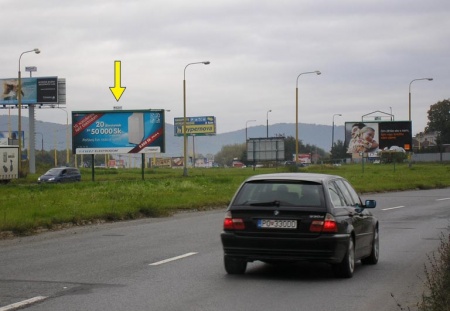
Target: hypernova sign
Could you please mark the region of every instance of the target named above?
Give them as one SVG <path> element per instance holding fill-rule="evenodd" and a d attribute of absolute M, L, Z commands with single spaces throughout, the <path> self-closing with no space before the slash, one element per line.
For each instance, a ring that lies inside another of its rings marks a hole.
<path fill-rule="evenodd" d="M 124 110 L 102 111 L 72 111 L 72 140 L 73 144 L 72 149 L 75 154 L 109 154 L 132 153 L 165 153 L 164 110 L 133 110 L 128 111 Z"/>

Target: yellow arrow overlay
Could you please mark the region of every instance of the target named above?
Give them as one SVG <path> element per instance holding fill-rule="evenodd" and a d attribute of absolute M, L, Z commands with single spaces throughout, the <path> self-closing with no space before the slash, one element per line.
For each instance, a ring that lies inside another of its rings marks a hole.
<path fill-rule="evenodd" d="M 126 88 L 121 86 L 121 61 L 115 61 L 114 64 L 114 87 L 110 87 L 110 89 L 115 98 L 117 102 L 119 101 Z"/>

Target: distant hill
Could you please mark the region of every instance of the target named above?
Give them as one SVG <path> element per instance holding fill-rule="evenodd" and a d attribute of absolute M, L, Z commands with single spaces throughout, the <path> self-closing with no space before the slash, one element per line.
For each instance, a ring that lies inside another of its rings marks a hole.
<path fill-rule="evenodd" d="M 57 123 L 45 122 L 36 120 L 36 150 L 41 150 L 42 140 L 44 150 L 50 150 L 55 149 L 55 144 L 57 150 L 66 150 L 66 125 Z M 223 146 L 227 145 L 240 144 L 245 142 L 245 128 L 240 130 L 219 134 L 212 136 L 201 136 L 195 137 L 194 145 L 196 154 L 215 154 L 220 151 Z M 329 152 L 331 145 L 332 128 L 330 125 L 307 124 L 299 123 L 299 139 L 305 144 L 315 145 Z M 174 137 L 174 125 L 166 123 L 166 156 L 181 156 L 183 153 L 183 137 Z M 278 123 L 269 126 L 269 137 L 282 135 L 286 137 L 290 136 L 295 137 L 295 123 Z M 247 132 L 248 138 L 266 137 L 267 130 L 266 126 L 260 125 L 261 126 L 248 127 Z M 335 126 L 334 138 L 335 142 L 344 140 L 344 126 Z M 0 132 L 8 132 L 8 116 L 1 115 L 0 118 Z M 25 131 L 25 145 L 28 141 L 28 132 L 29 121 L 28 117 L 22 117 L 22 130 Z M 18 120 L 17 116 L 11 116 L 10 121 L 11 130 L 17 131 L 18 125 Z M 189 149 L 192 150 L 192 137 L 189 137 Z M 71 139 L 71 131 L 69 132 L 69 139 Z M 69 140 L 69 146 L 71 149 L 71 140 Z M 69 131 L 72 126 L 69 123 Z"/>

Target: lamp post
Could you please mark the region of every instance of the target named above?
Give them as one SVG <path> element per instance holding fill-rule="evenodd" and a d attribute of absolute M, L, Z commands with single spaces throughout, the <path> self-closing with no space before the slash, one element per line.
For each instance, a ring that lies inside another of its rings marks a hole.
<path fill-rule="evenodd" d="M 414 81 L 423 80 L 433 81 L 433 78 L 421 78 L 417 79 L 413 79 L 409 84 L 409 121 L 411 121 L 411 85 Z"/>
<path fill-rule="evenodd" d="M 35 132 L 35 134 L 37 134 L 41 135 L 41 153 L 43 157 L 43 152 L 44 138 L 42 133 L 40 132 Z"/>
<path fill-rule="evenodd" d="M 208 65 L 211 63 L 208 61 L 205 61 L 201 62 L 196 62 L 187 64 L 184 69 L 183 88 L 183 109 L 184 113 L 183 122 L 183 127 L 184 147 L 184 163 L 183 176 L 188 176 L 187 165 L 187 143 L 186 122 L 186 74 L 186 70 L 188 66 L 196 64 L 201 64 Z"/>
<path fill-rule="evenodd" d="M 28 134 L 29 132 L 28 149 L 29 171 L 32 174 L 36 173 L 36 168 L 35 145 L 35 135 L 30 134 L 35 132 L 35 105 L 29 105 L 28 108 L 29 121 Z M 30 78 L 32 78 L 32 72 L 36 72 L 37 71 L 37 67 L 33 66 L 26 66 L 24 70 L 30 73 Z"/>
<path fill-rule="evenodd" d="M 432 78 L 420 78 L 416 79 L 413 79 L 409 84 L 409 121 L 412 121 L 411 116 L 411 85 L 414 81 L 425 80 L 431 81 L 434 79 Z M 411 158 L 411 153 L 409 153 L 408 156 L 408 166 L 410 169 L 412 165 Z"/>
<path fill-rule="evenodd" d="M 268 139 L 269 135 L 268 135 L 269 133 L 269 128 L 268 119 L 268 115 L 271 111 L 272 113 L 272 110 L 268 110 L 266 114 L 266 126 L 267 124 L 266 128 L 267 128 L 266 136 Z"/>
<path fill-rule="evenodd" d="M 37 47 L 35 49 L 27 51 L 21 53 L 19 59 L 18 80 L 18 88 L 17 92 L 18 104 L 18 133 L 19 155 L 19 167 L 18 165 L 19 176 L 21 175 L 22 171 L 22 166 L 21 162 L 22 156 L 22 143 L 21 130 L 22 132 L 21 125 L 21 115 L 22 101 L 21 68 L 21 58 L 23 54 L 34 52 L 39 55 L 40 51 Z"/>
<path fill-rule="evenodd" d="M 332 120 L 333 118 L 332 125 L 332 137 L 331 150 L 331 152 L 334 144 L 334 124 L 335 124 L 334 120 L 335 116 L 342 116 L 342 114 L 334 114 Z"/>
<path fill-rule="evenodd" d="M 247 140 L 248 127 L 248 123 L 251 122 L 256 122 L 256 120 L 247 120 L 246 123 L 246 127 L 245 132 L 246 142 Z"/>
<path fill-rule="evenodd" d="M 298 95 L 298 81 L 300 76 L 306 74 L 311 74 L 316 73 L 314 74 L 319 75 L 322 73 L 319 71 L 313 71 L 311 72 L 305 72 L 301 73 L 297 76 L 296 85 L 296 157 L 295 162 L 298 163 L 298 155 L 299 151 L 298 140 L 299 140 L 298 135 Z"/>

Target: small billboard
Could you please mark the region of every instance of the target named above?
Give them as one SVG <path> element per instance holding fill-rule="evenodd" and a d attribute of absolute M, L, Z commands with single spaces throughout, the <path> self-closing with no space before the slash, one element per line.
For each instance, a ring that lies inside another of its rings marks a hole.
<path fill-rule="evenodd" d="M 366 122 L 354 121 L 354 122 L 345 122 L 345 146 L 347 150 L 347 153 L 353 154 L 368 153 L 375 153 L 382 150 L 396 149 L 400 148 L 406 151 L 412 151 L 412 130 L 411 121 L 392 121 Z"/>
<path fill-rule="evenodd" d="M 306 164 L 310 164 L 312 163 L 311 158 L 311 154 L 309 153 L 305 154 L 298 154 L 298 158 L 297 162 L 299 163 Z M 293 154 L 293 161 L 295 161 L 296 154 Z"/>
<path fill-rule="evenodd" d="M 251 138 L 247 140 L 247 161 L 278 161 L 285 160 L 284 137 L 276 137 L 272 138 Z"/>
<path fill-rule="evenodd" d="M 157 110 L 127 110 L 91 111 L 73 111 L 72 114 L 72 149 L 75 154 L 109 154 L 132 153 L 165 153 L 164 109 Z"/>
<path fill-rule="evenodd" d="M 35 104 L 58 104 L 58 77 L 39 77 L 37 78 L 21 78 L 21 103 L 26 105 Z M 18 105 L 18 91 L 19 87 L 17 78 L 13 78 L 11 79 L 0 79 L 0 83 L 2 87 L 2 91 L 0 99 L 0 104 L 7 105 Z"/>
<path fill-rule="evenodd" d="M 203 136 L 216 135 L 216 118 L 212 116 L 202 116 L 198 117 L 186 117 L 186 132 L 188 136 Z M 179 118 L 174 118 L 174 136 L 184 136 L 184 130 L 183 132 L 184 124 L 184 118 L 183 117 Z"/>

